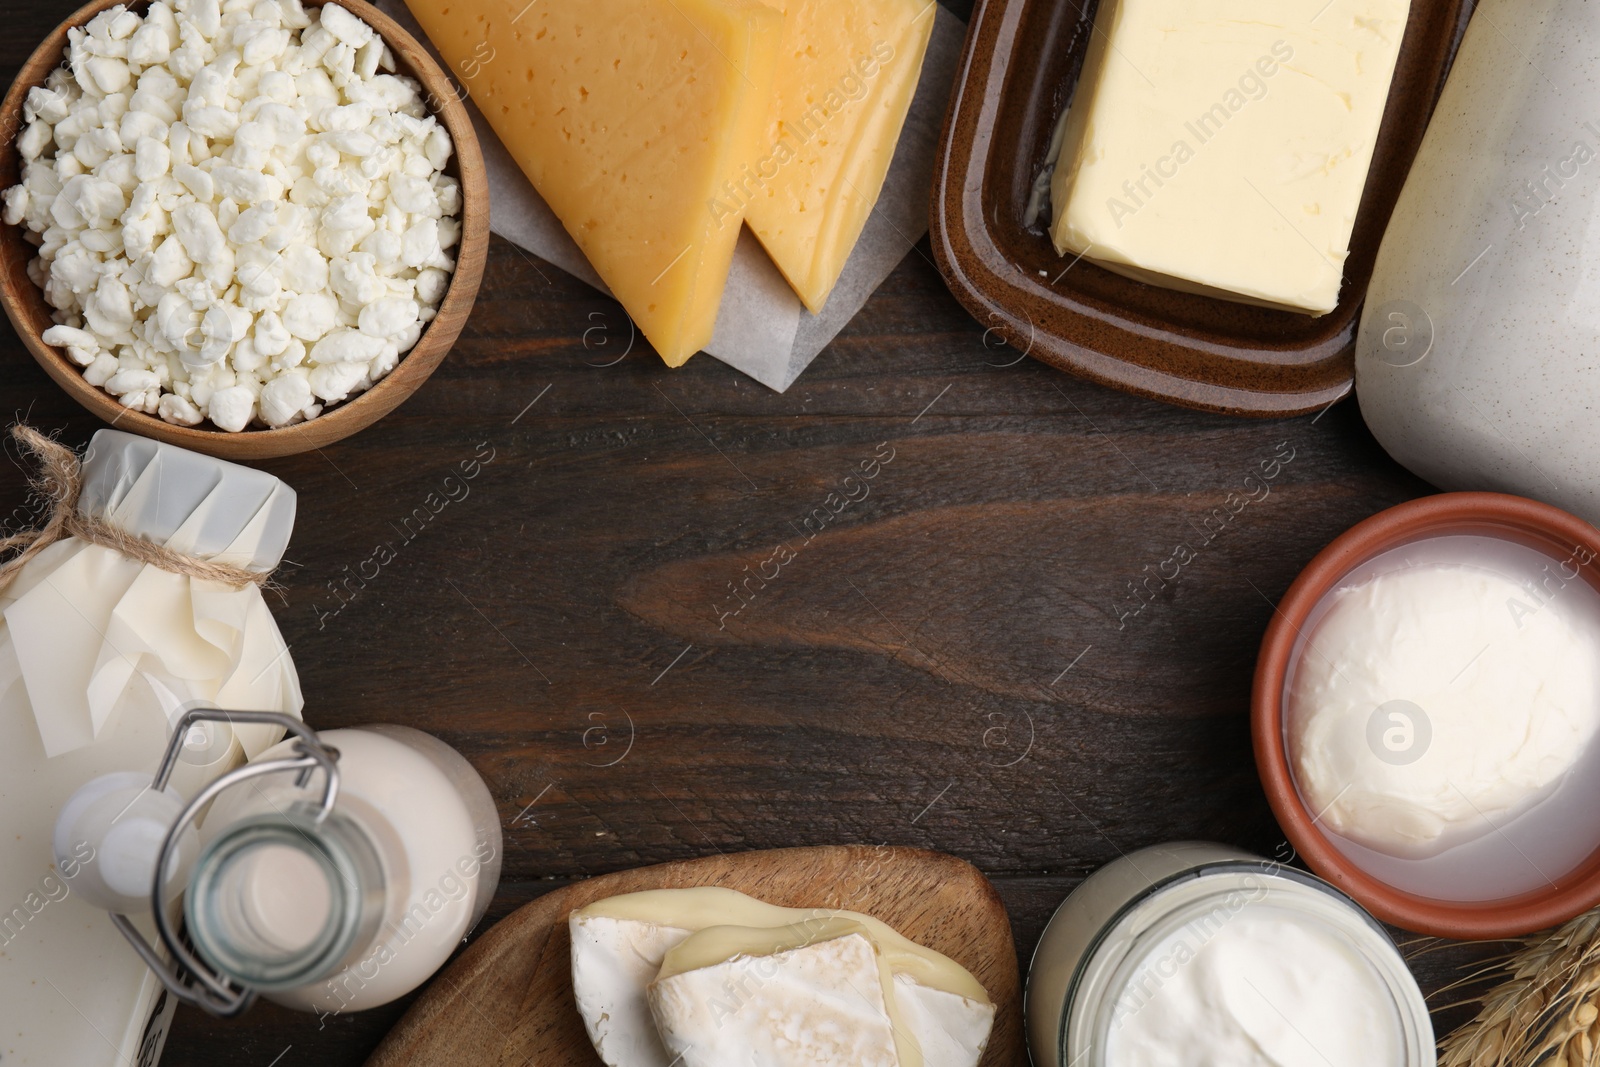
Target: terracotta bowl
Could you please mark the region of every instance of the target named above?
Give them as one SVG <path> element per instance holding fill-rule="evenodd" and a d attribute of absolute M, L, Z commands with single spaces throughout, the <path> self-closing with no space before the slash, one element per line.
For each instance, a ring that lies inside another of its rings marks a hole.
<path fill-rule="evenodd" d="M 42 343 L 41 333 L 52 325 L 51 310 L 25 271 L 35 249 L 23 238 L 23 227 L 0 225 L 0 304 L 27 348 L 48 374 L 83 406 L 118 428 L 222 458 L 252 460 L 293 454 L 324 446 L 365 428 L 397 407 L 427 379 L 451 348 L 465 322 L 481 282 L 489 235 L 489 199 L 482 153 L 467 112 L 448 77 L 415 39 L 386 15 L 362 0 L 339 0 L 343 6 L 379 32 L 395 57 L 397 72 L 410 75 L 421 84 L 424 98 L 453 138 L 454 152 L 447 170 L 462 184 L 461 237 L 457 250 L 457 266 L 437 314 L 392 372 L 369 390 L 330 408 L 315 420 L 280 429 L 250 429 L 232 434 L 209 426 L 183 427 L 123 407 L 111 394 L 89 384 L 63 351 Z M 22 123 L 22 106 L 28 90 L 42 83 L 63 61 L 69 28 L 82 25 L 119 0 L 95 0 L 73 13 L 38 46 L 16 77 L 0 106 L 0 189 L 20 181 L 20 158 L 14 143 Z M 320 7 L 323 0 L 305 0 L 308 7 Z"/>
<path fill-rule="evenodd" d="M 1579 546 L 1600 555 L 1600 530 L 1561 509 L 1519 497 L 1492 493 L 1448 493 L 1409 502 L 1380 513 L 1345 532 L 1313 559 L 1285 594 L 1264 637 L 1253 686 L 1252 729 L 1256 759 L 1269 802 L 1293 846 L 1317 874 L 1333 883 L 1379 918 L 1412 931 L 1456 939 L 1493 939 L 1517 937 L 1560 924 L 1600 904 L 1600 849 L 1590 855 L 1549 887 L 1505 899 L 1469 902 L 1435 900 L 1398 889 L 1366 873 L 1332 843 L 1314 821 L 1294 782 L 1285 741 L 1283 695 L 1294 644 L 1318 602 L 1349 573 L 1382 553 L 1408 543 L 1443 535 L 1479 535 L 1513 542 L 1565 561 Z M 1600 591 L 1600 560 L 1582 565 L 1582 579 Z"/>

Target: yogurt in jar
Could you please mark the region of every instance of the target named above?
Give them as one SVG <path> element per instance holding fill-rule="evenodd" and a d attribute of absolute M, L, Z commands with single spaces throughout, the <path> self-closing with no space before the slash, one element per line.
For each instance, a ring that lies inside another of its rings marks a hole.
<path fill-rule="evenodd" d="M 1185 842 L 1148 848 L 1125 856 L 1095 873 L 1064 902 L 1047 927 L 1031 964 L 1026 997 L 1027 1030 L 1032 1060 L 1040 1067 L 1303 1067 L 1432 1067 L 1436 1062 L 1431 1022 L 1420 991 L 1384 930 L 1348 898 L 1314 876 L 1221 845 Z"/>
<path fill-rule="evenodd" d="M 1402 1063 L 1402 1039 L 1392 999 L 1358 949 L 1338 929 L 1266 904 L 1250 904 L 1216 923 L 1210 909 L 1153 944 L 1140 954 L 1117 1002 L 1105 1047 L 1106 1067 L 1150 1067 L 1155 1064 L 1200 1067 L 1221 1063 L 1237 1067 L 1358 1067 Z"/>

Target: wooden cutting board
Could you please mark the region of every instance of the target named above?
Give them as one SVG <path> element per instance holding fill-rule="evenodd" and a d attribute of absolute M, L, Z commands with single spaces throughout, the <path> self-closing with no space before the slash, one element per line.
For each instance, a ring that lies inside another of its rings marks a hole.
<path fill-rule="evenodd" d="M 438 977 L 367 1060 L 367 1067 L 434 1067 L 445 1064 L 479 1067 L 601 1067 L 576 1009 L 570 985 L 569 912 L 608 896 L 651 889 L 715 885 L 731 888 L 779 906 L 837 908 L 872 914 L 915 941 L 955 959 L 978 978 L 998 1006 L 996 1024 L 981 1067 L 1013 1067 L 1026 1064 L 1018 970 L 1009 919 L 994 889 L 978 870 L 955 857 L 917 849 L 846 846 L 753 852 L 665 864 L 598 877 L 543 896 L 502 920 Z"/>

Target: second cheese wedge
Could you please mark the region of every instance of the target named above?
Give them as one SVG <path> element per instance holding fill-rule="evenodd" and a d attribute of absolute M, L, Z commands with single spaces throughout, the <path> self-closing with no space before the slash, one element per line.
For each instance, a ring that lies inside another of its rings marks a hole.
<path fill-rule="evenodd" d="M 891 976 L 874 943 L 859 924 L 844 918 L 773 929 L 713 927 L 694 935 L 667 954 L 660 976 L 649 988 L 650 1007 L 664 1043 L 683 1067 L 806 1067 L 823 1064 L 857 1067 L 922 1067 L 919 1045 L 896 1017 Z"/>
<path fill-rule="evenodd" d="M 756 0 L 410 0 L 410 8 L 505 146 L 666 363 L 679 366 L 710 341 L 742 219 L 709 208 L 740 165 L 757 156 L 767 134 L 783 15 Z"/>
<path fill-rule="evenodd" d="M 776 83 L 775 129 L 766 150 L 750 160 L 720 192 L 718 211 L 740 212 L 811 312 L 819 313 L 835 285 L 877 201 L 916 89 L 937 11 L 935 0 L 766 0 L 773 7 L 787 12 Z"/>

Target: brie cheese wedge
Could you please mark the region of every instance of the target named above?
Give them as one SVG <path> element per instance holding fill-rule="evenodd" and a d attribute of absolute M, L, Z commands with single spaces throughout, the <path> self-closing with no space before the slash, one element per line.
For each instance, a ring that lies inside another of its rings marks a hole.
<path fill-rule="evenodd" d="M 611 1067 L 667 1067 L 672 1060 L 658 1037 L 645 997 L 645 988 L 655 979 L 668 950 L 690 937 L 691 929 L 601 915 L 580 918 L 576 912 L 569 921 L 572 944 L 572 978 L 576 1001 L 591 1041 L 601 1059 Z"/>
<path fill-rule="evenodd" d="M 808 1067 L 825 1064 L 847 1064 L 856 1067 L 921 1067 L 917 1043 L 893 1020 L 892 977 L 877 948 L 858 923 L 831 918 L 774 929 L 714 927 L 694 935 L 667 955 L 660 977 L 648 987 L 648 1001 L 663 1043 L 683 1067 Z"/>
<path fill-rule="evenodd" d="M 893 975 L 893 998 L 900 1024 L 918 1039 L 924 1067 L 975 1067 L 983 1056 L 995 1016 L 994 1004 L 975 1001 L 960 994 L 920 984 L 905 973 Z"/>
<path fill-rule="evenodd" d="M 907 1025 L 925 1051 L 926 1067 L 975 1067 L 985 1047 L 996 1010 L 980 983 L 955 961 L 910 941 L 876 918 L 833 909 L 783 909 L 722 887 L 701 887 L 633 893 L 600 901 L 574 912 L 569 919 L 574 990 L 577 1005 L 599 1057 L 610 1067 L 672 1067 L 674 1059 L 659 1038 L 646 995 L 646 987 L 656 978 L 668 952 L 700 930 L 727 925 L 769 929 L 809 921 L 836 919 L 854 921 L 877 948 L 895 981 L 895 998 L 904 1005 Z"/>

